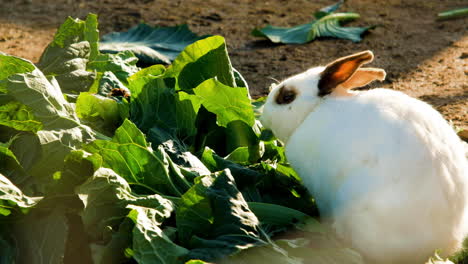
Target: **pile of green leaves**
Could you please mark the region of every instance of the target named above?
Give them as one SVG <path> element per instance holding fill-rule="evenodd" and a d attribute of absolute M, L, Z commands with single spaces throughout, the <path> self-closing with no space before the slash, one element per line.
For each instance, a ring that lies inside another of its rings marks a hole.
<path fill-rule="evenodd" d="M 136 66 L 138 59 L 130 50 L 105 55 L 99 51 L 97 17 L 90 14 L 85 21 L 70 18 L 62 25 L 36 65 L 26 60 L 0 53 L 0 245 L 0 263 L 200 263 L 215 261 L 230 263 L 252 263 L 268 261 L 274 263 L 302 263 L 304 259 L 316 263 L 361 263 L 361 257 L 352 250 L 340 247 L 312 217 L 316 215 L 314 202 L 284 158 L 284 147 L 262 128 L 255 115 L 256 109 L 262 101 L 251 101 L 245 80 L 231 65 L 224 39 L 219 36 L 205 38 L 187 46 L 169 66 L 155 65 L 142 69 Z M 301 230 L 309 235 L 279 239 L 275 236 L 292 229 Z"/>

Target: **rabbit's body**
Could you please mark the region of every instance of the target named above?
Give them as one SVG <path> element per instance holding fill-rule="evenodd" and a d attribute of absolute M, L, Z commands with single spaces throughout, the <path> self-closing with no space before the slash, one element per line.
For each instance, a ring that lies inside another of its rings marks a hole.
<path fill-rule="evenodd" d="M 359 92 L 353 92 L 348 89 L 364 85 L 375 79 L 384 79 L 384 70 L 369 68 L 359 68 L 362 64 L 372 61 L 372 52 L 365 52 L 340 59 L 325 67 L 314 68 L 284 81 L 272 90 L 265 105 L 261 123 L 273 130 L 276 136 L 286 142 L 286 156 L 316 200 L 322 217 L 333 225 L 338 235 L 363 254 L 372 263 L 422 263 L 438 250 L 444 255 L 451 254 L 460 247 L 468 228 L 468 164 L 462 142 L 441 115 L 427 104 L 397 91 L 381 89 Z"/>
<path fill-rule="evenodd" d="M 384 89 L 377 89 L 357 94 L 353 97 L 331 98 L 320 103 L 291 135 L 286 146 L 286 154 L 291 164 L 302 178 L 305 185 L 315 197 L 322 216 L 332 221 L 338 235 L 375 262 L 402 263 L 421 263 L 438 249 L 443 253 L 451 253 L 461 245 L 466 228 L 464 214 L 467 210 L 467 184 L 466 165 L 463 146 L 458 138 L 439 113 L 426 104 L 401 93 Z"/>

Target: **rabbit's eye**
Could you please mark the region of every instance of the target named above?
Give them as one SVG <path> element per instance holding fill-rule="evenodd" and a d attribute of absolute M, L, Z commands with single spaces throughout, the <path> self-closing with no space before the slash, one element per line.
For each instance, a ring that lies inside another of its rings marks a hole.
<path fill-rule="evenodd" d="M 284 102 L 284 103 L 288 103 L 292 102 L 295 98 L 295 93 L 288 93 L 282 96 L 284 97 L 282 98 Z"/>
<path fill-rule="evenodd" d="M 282 87 L 279 92 L 276 98 L 276 103 L 281 104 L 288 104 L 295 100 L 297 93 L 295 90 L 295 89 L 287 87 Z"/>

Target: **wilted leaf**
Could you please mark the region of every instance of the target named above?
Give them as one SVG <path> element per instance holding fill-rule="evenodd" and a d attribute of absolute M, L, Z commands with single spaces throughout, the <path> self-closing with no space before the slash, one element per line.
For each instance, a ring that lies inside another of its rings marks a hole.
<path fill-rule="evenodd" d="M 295 44 L 301 44 L 309 42 L 319 37 L 330 37 L 348 39 L 354 42 L 358 42 L 361 41 L 361 35 L 372 27 L 343 27 L 339 24 L 361 17 L 356 13 L 339 13 L 333 14 L 332 12 L 338 8 L 342 2 L 341 1 L 336 4 L 323 9 L 316 13 L 315 14 L 317 20 L 313 20 L 312 22 L 292 27 L 278 27 L 269 25 L 266 27 L 259 29 L 255 29 L 251 32 L 254 36 L 267 38 L 276 43 Z"/>

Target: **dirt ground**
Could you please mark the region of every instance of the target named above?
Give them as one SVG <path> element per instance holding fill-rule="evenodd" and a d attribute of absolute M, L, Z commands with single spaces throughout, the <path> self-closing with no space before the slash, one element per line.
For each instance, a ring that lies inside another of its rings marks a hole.
<path fill-rule="evenodd" d="M 98 14 L 101 34 L 125 30 L 142 21 L 151 25 L 170 26 L 186 23 L 197 34 L 217 34 L 226 37 L 233 65 L 243 74 L 250 86 L 252 96 L 266 95 L 272 78 L 281 79 L 303 71 L 312 66 L 326 63 L 338 57 L 368 49 L 372 50 L 376 56 L 372 66 L 384 68 L 388 73 L 386 81 L 376 85 L 403 91 L 430 103 L 458 127 L 468 130 L 468 18 L 445 21 L 435 21 L 437 13 L 448 10 L 467 6 L 467 0 L 392 0 L 382 1 L 360 0 L 348 0 L 339 11 L 358 12 L 362 18 L 348 25 L 355 26 L 378 25 L 358 44 L 347 40 L 325 39 L 302 45 L 275 45 L 249 35 L 253 28 L 267 25 L 288 26 L 309 22 L 315 10 L 335 2 L 335 0 L 267 0 L 263 1 L 245 0 L 116 0 L 78 1 L 66 0 L 0 0 L 0 51 L 29 59 L 36 62 L 45 47 L 51 40 L 56 29 L 67 16 L 84 18 L 89 12 Z"/>

